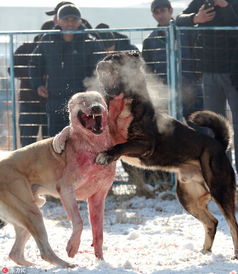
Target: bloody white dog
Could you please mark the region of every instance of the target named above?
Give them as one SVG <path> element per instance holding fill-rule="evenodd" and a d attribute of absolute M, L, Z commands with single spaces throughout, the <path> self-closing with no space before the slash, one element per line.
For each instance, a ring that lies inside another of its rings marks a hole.
<path fill-rule="evenodd" d="M 89 213 L 93 236 L 93 244 L 96 257 L 103 260 L 102 246 L 103 240 L 103 227 L 104 205 L 105 198 L 112 184 L 115 173 L 115 164 L 105 167 L 95 164 L 95 158 L 97 154 L 113 146 L 107 122 L 108 113 L 106 104 L 102 96 L 97 92 L 76 93 L 70 100 L 68 105 L 69 109 L 70 125 L 61 132 L 60 138 L 68 137 L 65 149 L 61 155 L 55 152 L 52 146 L 53 138 L 40 141 L 12 152 L 0 162 L 0 218 L 14 225 L 16 236 L 15 242 L 9 255 L 11 259 L 20 265 L 29 266 L 33 264 L 24 258 L 24 247 L 31 234 L 34 237 L 43 259 L 55 265 L 63 267 L 73 267 L 69 263 L 62 260 L 54 253 L 49 244 L 41 213 L 39 208 L 46 201 L 40 196 L 46 194 L 60 198 L 69 218 L 72 222 L 73 231 L 66 248 L 69 257 L 75 257 L 79 248 L 83 224 L 77 205 L 77 200 L 88 200 Z"/>

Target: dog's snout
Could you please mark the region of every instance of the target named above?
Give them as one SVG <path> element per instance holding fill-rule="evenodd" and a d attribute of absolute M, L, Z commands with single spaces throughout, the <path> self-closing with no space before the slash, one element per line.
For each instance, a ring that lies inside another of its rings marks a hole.
<path fill-rule="evenodd" d="M 96 105 L 92 107 L 92 113 L 96 114 L 100 114 L 102 111 L 101 107 L 98 105 Z"/>

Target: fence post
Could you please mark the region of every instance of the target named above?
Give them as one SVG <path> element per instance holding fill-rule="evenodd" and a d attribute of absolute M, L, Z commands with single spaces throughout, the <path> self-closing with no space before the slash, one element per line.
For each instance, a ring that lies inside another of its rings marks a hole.
<path fill-rule="evenodd" d="M 177 88 L 177 52 L 175 34 L 175 22 L 170 20 L 170 24 L 168 29 L 166 33 L 166 41 L 168 41 L 166 46 L 167 60 L 167 68 L 168 86 L 169 94 L 168 99 L 169 97 L 168 107 L 169 113 L 172 117 L 177 118 L 178 118 L 177 107 L 177 92 L 176 94 Z M 176 175 L 175 173 L 171 173 L 171 177 L 170 179 L 173 186 L 172 191 L 176 193 Z"/>
<path fill-rule="evenodd" d="M 12 135 L 13 149 L 16 149 L 17 147 L 17 138 L 16 121 L 16 99 L 15 92 L 14 67 L 14 49 L 13 44 L 14 46 L 13 35 L 15 34 L 10 33 L 9 53 L 10 61 L 10 86 L 11 94 L 12 112 Z"/>
<path fill-rule="evenodd" d="M 175 118 L 179 118 L 177 116 L 177 92 L 176 94 L 177 86 L 177 52 L 175 34 L 175 22 L 171 21 L 167 32 L 166 33 L 166 39 L 168 42 L 166 46 L 167 46 L 166 53 L 167 51 L 167 73 L 168 77 L 169 95 L 169 114 Z"/>
<path fill-rule="evenodd" d="M 176 53 L 177 71 L 176 76 L 177 74 L 176 82 L 176 86 L 177 94 L 176 98 L 177 112 L 177 119 L 181 121 L 185 120 L 184 119 L 183 110 L 183 98 L 182 91 L 183 93 L 182 86 L 183 82 L 182 69 L 182 42 L 181 40 L 184 33 L 182 33 L 175 25 L 176 48 L 177 47 Z"/>

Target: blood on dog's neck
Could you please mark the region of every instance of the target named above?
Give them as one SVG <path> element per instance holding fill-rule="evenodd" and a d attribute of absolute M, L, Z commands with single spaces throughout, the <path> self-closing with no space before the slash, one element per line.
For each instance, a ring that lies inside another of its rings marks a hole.
<path fill-rule="evenodd" d="M 109 112 L 108 116 L 109 120 L 109 126 L 111 135 L 113 139 L 114 145 L 117 144 L 126 142 L 128 135 L 128 127 L 130 126 L 132 119 L 133 121 L 133 116 L 131 110 L 131 105 L 133 100 L 130 98 L 124 98 L 124 94 L 122 92 L 120 95 L 116 96 L 111 100 L 109 102 Z"/>

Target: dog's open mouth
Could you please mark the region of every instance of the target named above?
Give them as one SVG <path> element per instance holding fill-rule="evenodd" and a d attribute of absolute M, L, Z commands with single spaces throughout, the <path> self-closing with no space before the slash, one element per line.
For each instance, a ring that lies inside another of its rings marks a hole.
<path fill-rule="evenodd" d="M 100 112 L 100 114 L 92 114 L 88 115 L 81 111 L 79 111 L 78 114 L 78 119 L 84 128 L 85 128 L 91 131 L 95 134 L 101 134 L 103 130 L 102 121 L 103 116 Z"/>

